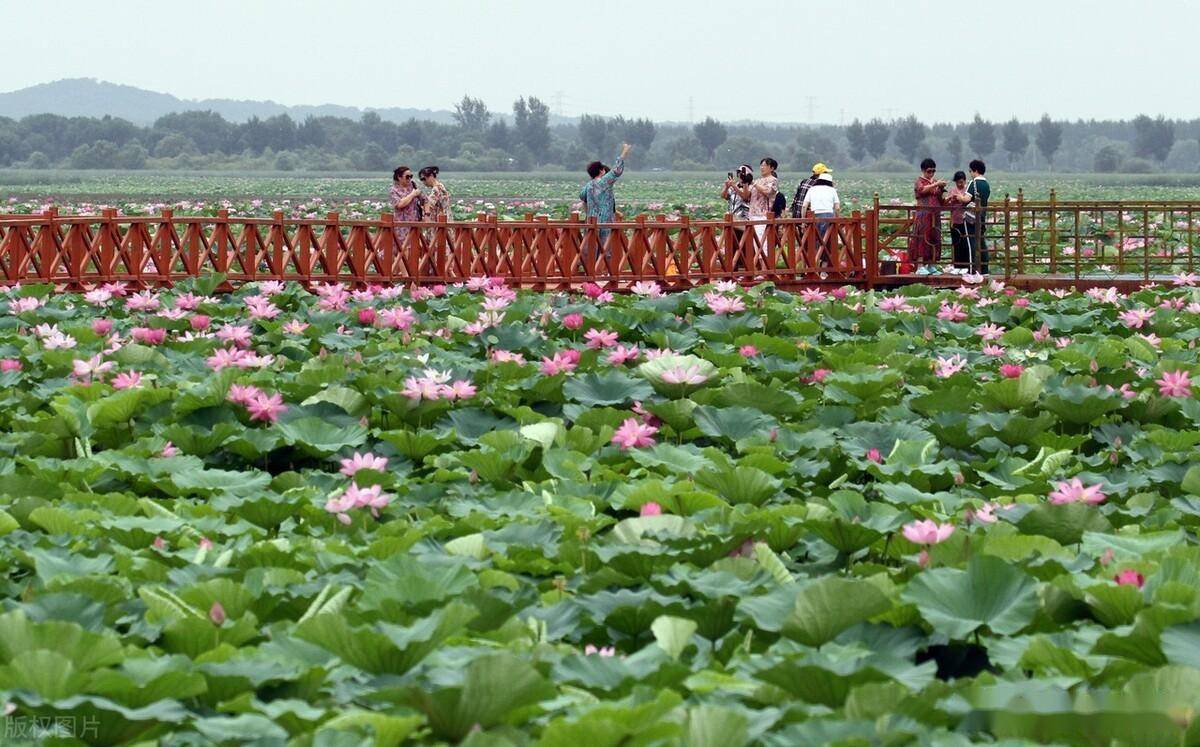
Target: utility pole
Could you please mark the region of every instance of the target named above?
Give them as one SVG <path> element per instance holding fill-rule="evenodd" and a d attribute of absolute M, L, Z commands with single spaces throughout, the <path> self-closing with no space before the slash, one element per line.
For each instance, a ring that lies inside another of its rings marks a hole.
<path fill-rule="evenodd" d="M 845 109 L 841 108 L 839 111 L 839 125 L 844 127 L 845 123 Z"/>
<path fill-rule="evenodd" d="M 807 101 L 808 120 L 807 120 L 810 125 L 814 123 L 815 119 L 814 110 L 815 112 L 814 105 L 815 97 L 811 95 L 805 97 Z"/>
<path fill-rule="evenodd" d="M 688 123 L 694 123 L 694 98 L 689 95 L 688 102 Z"/>

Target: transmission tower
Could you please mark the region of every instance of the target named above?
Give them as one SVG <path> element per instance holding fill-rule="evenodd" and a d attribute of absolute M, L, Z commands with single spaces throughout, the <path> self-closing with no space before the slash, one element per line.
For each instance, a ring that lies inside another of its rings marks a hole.
<path fill-rule="evenodd" d="M 561 90 L 556 90 L 553 94 L 551 98 L 553 109 L 553 113 L 558 116 L 563 116 L 563 106 L 564 92 Z"/>
<path fill-rule="evenodd" d="M 694 98 L 689 95 L 688 102 L 688 119 L 689 123 L 694 123 Z"/>

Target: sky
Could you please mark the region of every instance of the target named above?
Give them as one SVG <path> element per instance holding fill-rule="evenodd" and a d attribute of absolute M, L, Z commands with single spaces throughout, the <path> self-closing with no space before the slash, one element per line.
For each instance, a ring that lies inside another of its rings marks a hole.
<path fill-rule="evenodd" d="M 1200 3 L 1186 0 L 1003 0 L 995 2 L 904 0 L 739 0 L 604 0 L 589 4 L 575 0 L 380 2 L 361 0 L 150 0 L 6 0 L 4 45 L 0 45 L 0 92 L 69 77 L 90 77 L 173 94 L 183 98 L 269 99 L 288 105 L 333 103 L 353 106 L 449 109 L 465 93 L 482 99 L 495 111 L 509 111 L 515 97 L 533 95 L 547 101 L 556 113 L 647 116 L 660 121 L 692 121 L 709 115 L 724 120 L 837 123 L 877 116 L 887 119 L 913 114 L 925 121 L 966 121 L 977 111 L 986 118 L 1127 118 L 1143 112 L 1181 118 L 1200 116 L 1194 33 L 1200 26 Z"/>

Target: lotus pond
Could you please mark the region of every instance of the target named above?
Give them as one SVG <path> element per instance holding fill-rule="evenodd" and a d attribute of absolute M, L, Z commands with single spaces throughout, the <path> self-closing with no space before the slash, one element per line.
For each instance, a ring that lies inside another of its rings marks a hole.
<path fill-rule="evenodd" d="M 1200 311 L 1196 276 L 1124 296 L 1111 291 L 1021 293 L 992 282 L 887 295 L 850 289 L 796 293 L 721 285 L 665 296 L 649 283 L 617 296 L 590 285 L 577 294 L 518 293 L 483 277 L 459 287 L 354 289 L 261 283 L 217 295 L 220 278 L 203 278 L 162 291 L 106 286 L 76 296 L 33 285 L 7 289 L 0 301 L 0 563 L 5 571 L 0 628 L 0 689 L 6 744 L 615 746 L 1086 744 L 1200 744 L 1200 405 L 1194 396 Z"/>

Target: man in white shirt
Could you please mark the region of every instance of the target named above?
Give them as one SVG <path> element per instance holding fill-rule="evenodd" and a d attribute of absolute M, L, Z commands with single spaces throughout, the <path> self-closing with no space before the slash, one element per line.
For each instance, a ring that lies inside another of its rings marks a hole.
<path fill-rule="evenodd" d="M 837 218 L 840 210 L 840 199 L 833 182 L 832 172 L 826 171 L 817 177 L 816 183 L 810 187 L 805 195 L 800 214 L 807 216 L 810 209 L 816 218 Z M 817 227 L 818 235 L 823 249 L 828 249 L 827 233 L 831 223 L 824 221 L 817 221 Z"/>

